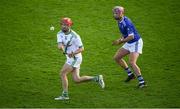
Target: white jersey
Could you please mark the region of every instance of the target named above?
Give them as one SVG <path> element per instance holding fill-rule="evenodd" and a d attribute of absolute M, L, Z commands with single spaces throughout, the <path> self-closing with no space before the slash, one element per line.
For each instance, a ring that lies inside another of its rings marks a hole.
<path fill-rule="evenodd" d="M 69 54 L 70 53 L 74 52 L 78 49 L 84 46 L 83 45 L 83 44 L 80 37 L 75 31 L 71 30 L 69 34 L 63 34 L 65 33 L 61 31 L 57 33 L 57 43 L 62 43 L 65 47 L 65 53 Z M 81 53 L 77 54 L 74 56 L 81 56 Z"/>

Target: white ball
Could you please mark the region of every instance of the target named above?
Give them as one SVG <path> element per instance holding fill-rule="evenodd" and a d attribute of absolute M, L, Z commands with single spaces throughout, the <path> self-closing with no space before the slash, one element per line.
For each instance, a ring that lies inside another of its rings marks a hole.
<path fill-rule="evenodd" d="M 54 31 L 55 28 L 52 26 L 50 28 L 51 31 Z"/>

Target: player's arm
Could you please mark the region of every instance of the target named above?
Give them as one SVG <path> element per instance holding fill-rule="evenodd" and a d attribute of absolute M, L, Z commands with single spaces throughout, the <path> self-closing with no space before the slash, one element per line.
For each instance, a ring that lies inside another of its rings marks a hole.
<path fill-rule="evenodd" d="M 80 46 L 79 49 L 78 49 L 74 52 L 74 56 L 75 55 L 84 51 L 84 47 L 82 46 Z"/>
<path fill-rule="evenodd" d="M 131 34 L 127 37 L 126 38 L 122 37 L 121 38 L 114 41 L 113 41 L 112 45 L 119 45 L 123 43 L 125 43 L 133 39 L 134 39 L 134 35 L 132 34 Z"/>
<path fill-rule="evenodd" d="M 58 45 L 58 49 L 64 52 L 65 47 L 63 43 L 59 42 Z"/>
<path fill-rule="evenodd" d="M 76 38 L 75 41 L 77 43 L 75 43 L 79 48 L 75 51 L 68 55 L 70 57 L 74 57 L 75 55 L 80 53 L 84 51 L 84 48 L 81 40 L 80 37 Z"/>
<path fill-rule="evenodd" d="M 125 43 L 134 39 L 134 35 L 133 34 L 129 34 L 129 36 L 125 38 L 119 40 L 119 44 L 124 43 Z"/>
<path fill-rule="evenodd" d="M 111 45 L 119 45 L 123 43 L 125 43 L 133 39 L 134 39 L 134 35 L 129 35 L 128 37 L 124 38 L 123 37 L 112 42 L 114 43 Z"/>
<path fill-rule="evenodd" d="M 122 37 L 118 39 L 114 41 L 113 41 L 112 45 L 119 45 L 119 42 L 125 38 L 123 37 Z"/>
<path fill-rule="evenodd" d="M 128 34 L 129 35 L 125 38 L 121 40 L 119 40 L 120 45 L 121 43 L 125 43 L 134 39 L 134 34 L 132 26 L 133 26 L 132 22 L 129 20 L 127 21 L 126 22 L 126 26 L 127 24 L 126 30 Z"/>
<path fill-rule="evenodd" d="M 65 47 L 63 41 L 63 35 L 62 37 L 60 32 L 58 35 L 57 33 L 57 40 L 58 46 L 57 46 L 60 51 L 63 51 L 64 54 Z"/>
<path fill-rule="evenodd" d="M 128 34 L 129 35 L 125 38 L 123 37 L 119 39 L 114 41 L 113 44 L 114 45 L 118 45 L 124 43 L 125 43 L 134 39 L 134 35 L 133 30 L 131 27 L 131 23 L 127 23 L 127 27 L 126 30 Z"/>
<path fill-rule="evenodd" d="M 84 47 L 80 46 L 82 47 L 78 47 L 80 48 L 76 50 L 76 51 L 69 54 L 68 55 L 70 58 L 75 56 L 75 55 L 80 53 L 84 51 Z"/>

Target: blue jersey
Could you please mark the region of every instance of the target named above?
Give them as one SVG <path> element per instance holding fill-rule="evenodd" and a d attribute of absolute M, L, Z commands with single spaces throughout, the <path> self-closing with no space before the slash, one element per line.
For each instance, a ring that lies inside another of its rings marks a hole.
<path fill-rule="evenodd" d="M 126 43 L 132 43 L 137 41 L 141 38 L 136 29 L 135 28 L 135 27 L 131 21 L 130 19 L 125 16 L 124 16 L 121 22 L 120 20 L 118 23 L 119 29 L 121 32 L 124 38 L 128 37 L 129 35 L 133 35 L 134 37 L 135 38 L 131 40 Z"/>

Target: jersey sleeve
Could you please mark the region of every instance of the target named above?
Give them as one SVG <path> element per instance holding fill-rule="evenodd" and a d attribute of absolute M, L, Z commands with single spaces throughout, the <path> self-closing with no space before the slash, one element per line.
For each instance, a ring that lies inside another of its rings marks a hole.
<path fill-rule="evenodd" d="M 63 38 L 61 34 L 59 34 L 61 33 L 57 34 L 57 43 L 63 43 Z"/>
<path fill-rule="evenodd" d="M 83 46 L 83 44 L 79 35 L 74 31 L 73 30 L 71 34 L 75 37 L 74 41 L 76 46 L 80 48 L 84 47 Z"/>
<path fill-rule="evenodd" d="M 126 27 L 128 36 L 133 35 L 134 37 L 133 26 L 132 22 L 128 19 L 126 22 Z"/>
<path fill-rule="evenodd" d="M 80 37 L 76 37 L 75 41 L 77 46 L 80 48 L 84 47 L 83 46 L 83 44 Z"/>

